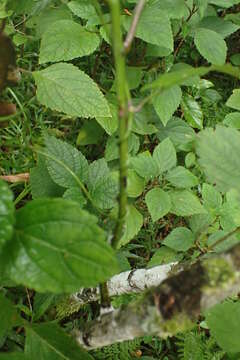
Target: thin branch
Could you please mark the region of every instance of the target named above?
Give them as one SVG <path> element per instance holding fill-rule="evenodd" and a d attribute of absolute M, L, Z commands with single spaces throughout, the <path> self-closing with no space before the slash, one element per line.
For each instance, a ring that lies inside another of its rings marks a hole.
<path fill-rule="evenodd" d="M 4 175 L 0 176 L 0 180 L 1 179 L 7 182 L 11 183 L 24 182 L 28 182 L 29 180 L 29 173 L 20 173 L 22 174 L 10 175 Z"/>
<path fill-rule="evenodd" d="M 130 28 L 126 38 L 124 42 L 124 49 L 125 53 L 128 53 L 130 51 L 131 45 L 135 36 L 136 31 L 137 27 L 140 17 L 145 5 L 145 0 L 139 0 L 138 4 L 136 6 L 134 11 L 133 20 Z"/>

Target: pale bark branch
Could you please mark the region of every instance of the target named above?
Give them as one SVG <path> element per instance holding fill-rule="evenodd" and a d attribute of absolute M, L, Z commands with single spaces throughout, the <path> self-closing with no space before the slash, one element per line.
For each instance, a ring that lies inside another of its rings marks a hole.
<path fill-rule="evenodd" d="M 0 179 L 4 180 L 10 183 L 24 182 L 28 182 L 29 180 L 29 173 L 20 173 L 22 174 L 10 175 L 4 175 L 0 176 Z"/>
<path fill-rule="evenodd" d="M 75 335 L 79 343 L 87 349 L 93 349 L 109 345 L 113 343 L 133 339 L 140 336 L 147 335 L 157 335 L 163 337 L 170 336 L 190 328 L 201 313 L 227 298 L 238 294 L 240 285 L 240 246 L 236 246 L 231 252 L 213 257 L 206 256 L 204 260 L 196 264 L 165 279 L 161 285 L 154 289 L 147 290 L 137 301 L 103 316 L 82 333 L 78 332 Z"/>

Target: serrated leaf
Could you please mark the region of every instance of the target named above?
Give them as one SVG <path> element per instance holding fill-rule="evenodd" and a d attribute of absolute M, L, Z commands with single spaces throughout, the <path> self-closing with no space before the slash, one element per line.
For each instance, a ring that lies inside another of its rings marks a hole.
<path fill-rule="evenodd" d="M 146 179 L 147 181 L 154 178 L 158 175 L 158 168 L 157 164 L 154 160 L 151 155 L 148 151 L 145 151 L 145 152 L 138 154 L 139 155 L 130 159 L 130 163 L 131 165 L 138 175 Z"/>
<path fill-rule="evenodd" d="M 240 89 L 234 89 L 232 94 L 227 101 L 226 105 L 234 109 L 239 110 L 240 110 Z"/>
<path fill-rule="evenodd" d="M 25 353 L 30 359 L 49 360 L 62 360 L 60 359 L 69 360 L 93 360 L 92 356 L 82 349 L 71 336 L 64 332 L 65 331 L 56 324 L 50 323 L 43 323 L 41 324 L 36 324 L 27 327 L 26 332 L 26 338 Z"/>
<path fill-rule="evenodd" d="M 14 229 L 15 215 L 15 210 L 13 200 L 13 194 L 7 185 L 4 181 L 0 180 L 0 253 L 5 243 L 12 239 Z"/>
<path fill-rule="evenodd" d="M 201 204 L 198 198 L 195 194 L 190 191 L 186 190 L 182 190 L 182 191 L 178 190 L 180 191 L 171 191 L 170 196 L 172 204 L 171 210 L 170 212 L 178 216 L 190 216 L 196 214 L 202 214 L 206 213 L 206 211 Z"/>
<path fill-rule="evenodd" d="M 230 21 L 227 21 L 220 17 L 216 16 L 207 16 L 202 19 L 202 20 L 198 25 L 198 27 L 213 30 L 224 38 L 228 37 L 230 35 L 239 29 L 239 26 L 234 24 Z"/>
<path fill-rule="evenodd" d="M 134 198 L 140 196 L 142 193 L 143 192 L 145 183 L 143 178 L 139 176 L 138 175 L 134 170 L 130 169 L 129 169 L 128 173 L 127 188 L 128 196 Z"/>
<path fill-rule="evenodd" d="M 2 292 L 0 292 L 0 314 L 1 318 L 0 327 L 0 338 L 2 338 L 11 328 L 20 324 L 21 324 L 21 320 L 14 305 L 10 300 L 6 298 Z"/>
<path fill-rule="evenodd" d="M 175 167 L 177 162 L 176 153 L 174 146 L 169 138 L 168 138 L 164 140 L 154 149 L 153 155 L 153 159 L 157 165 L 160 174 Z"/>
<path fill-rule="evenodd" d="M 150 261 L 147 266 L 147 268 L 150 268 L 156 266 L 170 263 L 180 261 L 182 257 L 181 254 L 180 254 L 175 251 L 171 249 L 166 246 L 161 246 L 161 248 L 156 251 Z"/>
<path fill-rule="evenodd" d="M 176 85 L 166 90 L 153 97 L 153 104 L 156 111 L 160 119 L 164 125 L 166 125 L 180 104 L 181 99 L 182 97 L 182 93 L 181 88 L 177 85 Z"/>
<path fill-rule="evenodd" d="M 118 245 L 118 247 L 120 247 L 126 244 L 136 236 L 140 230 L 143 224 L 143 217 L 141 213 L 132 205 L 129 205 L 127 210 L 126 223 L 126 227 L 123 235 Z"/>
<path fill-rule="evenodd" d="M 225 116 L 223 123 L 225 125 L 233 128 L 240 129 L 240 112 L 232 112 L 234 113 L 230 113 Z"/>
<path fill-rule="evenodd" d="M 81 186 L 81 183 L 86 182 L 88 178 L 88 163 L 86 159 L 81 152 L 69 144 L 52 136 L 46 136 L 45 139 L 46 150 L 40 151 L 46 158 L 47 168 L 50 175 L 53 181 L 57 184 L 65 188 Z"/>
<path fill-rule="evenodd" d="M 181 166 L 179 166 L 174 169 L 170 170 L 166 176 L 166 179 L 174 186 L 178 188 L 190 188 L 195 186 L 199 184 L 198 178 L 185 168 Z"/>
<path fill-rule="evenodd" d="M 192 232 L 192 231 L 187 228 L 183 227 L 178 227 L 171 231 L 171 233 L 164 239 L 163 244 L 168 247 L 176 251 L 186 251 L 190 249 L 193 246 L 194 242 L 194 236 Z"/>
<path fill-rule="evenodd" d="M 152 4 L 146 5 L 141 15 L 136 31 L 136 37 L 137 37 L 149 43 L 161 46 L 173 50 L 173 37 L 172 33 L 171 24 L 167 13 L 161 9 L 159 2 L 156 2 Z M 130 26 L 132 21 L 132 17 L 125 17 L 124 25 L 126 30 L 128 30 Z"/>
<path fill-rule="evenodd" d="M 89 188 L 91 198 L 96 206 L 102 209 L 110 209 L 115 205 L 118 192 L 118 184 L 111 174 L 105 159 L 100 159 L 93 162 L 89 167 L 88 190 Z"/>
<path fill-rule="evenodd" d="M 226 59 L 227 52 L 227 48 L 226 44 L 221 35 L 220 35 L 214 31 L 208 29 L 202 28 L 198 28 L 195 33 L 194 42 L 198 50 L 203 57 L 209 62 L 216 65 L 222 65 L 225 63 Z"/>
<path fill-rule="evenodd" d="M 154 222 L 165 216 L 170 210 L 171 208 L 171 200 L 168 194 L 161 189 L 157 188 L 155 188 L 151 190 L 146 194 L 145 199 L 148 209 Z"/>
<path fill-rule="evenodd" d="M 202 199 L 203 197 L 204 206 L 210 210 L 218 209 L 221 207 L 222 203 L 222 197 L 220 193 L 211 185 L 204 183 L 202 187 Z"/>
<path fill-rule="evenodd" d="M 36 167 L 30 169 L 30 178 L 31 192 L 34 199 L 46 197 L 60 197 L 63 195 L 64 189 L 55 183 L 52 179 L 48 171 L 46 164 L 46 160 L 42 154 L 38 158 L 38 162 Z"/>
<path fill-rule="evenodd" d="M 105 281 L 113 275 L 117 273 L 118 269 L 117 261 L 113 251 L 106 241 L 105 234 L 102 229 L 98 227 L 96 218 L 85 211 L 75 202 L 63 199 L 38 199 L 30 202 L 24 207 L 17 211 L 17 219 L 14 239 L 4 247 L 1 261 L 9 277 L 18 284 L 23 284 L 40 292 L 63 293 L 72 293 L 82 287 L 95 286 L 100 282 Z"/>
<path fill-rule="evenodd" d="M 199 162 L 203 169 L 209 181 L 210 182 L 217 185 L 217 189 L 223 192 L 233 189 L 240 191 L 240 160 L 239 156 L 240 150 L 240 133 L 236 129 L 217 126 L 216 130 L 211 129 L 207 129 L 201 132 L 197 140 L 197 153 L 199 157 Z"/>
<path fill-rule="evenodd" d="M 84 29 L 81 25 L 71 20 L 61 20 L 56 22 L 55 22 L 44 32 L 41 43 L 39 59 L 40 64 L 51 62 L 66 61 L 85 56 L 89 55 L 95 51 L 99 45 L 100 40 L 99 36 L 94 33 L 89 32 Z"/>
<path fill-rule="evenodd" d="M 115 133 L 118 127 L 118 109 L 117 105 L 114 104 L 109 101 L 109 106 L 111 114 L 111 117 L 96 117 L 96 120 L 99 124 L 105 130 L 107 134 L 111 136 L 114 132 Z"/>
<path fill-rule="evenodd" d="M 229 1 L 223 0 L 209 0 L 209 4 L 213 4 L 219 6 L 219 7 L 228 8 L 233 6 L 234 5 L 239 4 L 239 0 L 227 0 Z"/>
<path fill-rule="evenodd" d="M 217 305 L 206 314 L 206 321 L 210 329 L 211 333 L 217 341 L 219 345 L 227 352 L 232 353 L 239 353 L 240 351 L 239 335 L 240 329 L 240 324 L 239 320 L 240 316 L 240 303 L 227 301 L 222 304 Z"/>
<path fill-rule="evenodd" d="M 80 188 L 78 187 L 71 187 L 66 190 L 63 195 L 63 198 L 70 200 L 75 201 L 82 207 L 87 203 L 87 201 Z"/>
<path fill-rule="evenodd" d="M 33 74 L 37 87 L 37 97 L 40 103 L 54 110 L 60 111 L 72 116 L 77 116 L 89 118 L 93 118 L 98 116 L 103 117 L 111 117 L 110 109 L 106 100 L 96 84 L 90 77 L 76 67 L 71 64 L 59 63 L 50 66 L 43 70 L 34 72 Z"/>
<path fill-rule="evenodd" d="M 203 127 L 203 114 L 200 106 L 197 101 L 195 101 L 193 97 L 189 95 L 185 95 L 182 100 L 181 105 L 185 120 L 194 128 L 196 128 L 201 130 Z"/>
<path fill-rule="evenodd" d="M 79 1 L 75 0 L 71 0 L 67 5 L 69 8 L 74 14 L 75 15 L 83 19 L 87 20 L 92 18 L 93 17 L 97 17 L 97 14 L 95 9 L 91 1 L 87 0 L 83 0 Z"/>

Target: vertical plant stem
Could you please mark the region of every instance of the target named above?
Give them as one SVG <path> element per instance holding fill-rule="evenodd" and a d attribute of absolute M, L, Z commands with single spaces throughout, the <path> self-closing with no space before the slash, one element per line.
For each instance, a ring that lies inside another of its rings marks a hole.
<path fill-rule="evenodd" d="M 127 84 L 126 75 L 125 54 L 122 33 L 121 27 L 120 4 L 119 0 L 108 0 L 111 13 L 112 25 L 112 43 L 114 55 L 116 75 L 117 94 L 119 110 L 119 166 L 120 170 L 119 193 L 119 209 L 117 222 L 112 242 L 112 247 L 116 249 L 123 232 L 127 209 L 127 178 L 128 156 L 128 126 L 130 115 L 128 107 L 129 99 L 129 92 Z"/>

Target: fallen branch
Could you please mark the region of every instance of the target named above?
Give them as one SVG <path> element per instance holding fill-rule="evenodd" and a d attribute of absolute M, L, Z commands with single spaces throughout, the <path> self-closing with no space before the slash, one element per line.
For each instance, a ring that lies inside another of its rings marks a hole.
<path fill-rule="evenodd" d="M 237 295 L 239 290 L 240 282 L 240 245 L 228 254 L 219 255 L 214 257 L 207 256 L 204 260 L 195 264 L 188 269 L 178 272 L 174 275 L 168 278 L 158 287 L 154 289 L 147 290 L 140 300 L 105 315 L 95 322 L 84 332 L 75 334 L 79 343 L 87 349 L 93 349 L 145 335 L 157 335 L 162 337 L 166 337 L 188 329 L 193 326 L 194 322 L 202 312 L 230 296 Z"/>
<path fill-rule="evenodd" d="M 29 173 L 20 173 L 22 174 L 10 175 L 6 175 L 0 176 L 0 179 L 4 180 L 10 183 L 24 182 L 28 182 L 29 180 Z"/>
<path fill-rule="evenodd" d="M 159 286 L 163 281 L 169 277 L 174 265 L 177 265 L 177 263 L 172 263 L 163 265 L 148 269 L 141 269 L 124 272 L 114 276 L 107 282 L 108 289 L 110 297 L 117 296 L 128 293 L 135 293 L 142 292 L 147 289 Z M 73 295 L 73 298 L 83 304 L 90 302 L 95 301 L 99 299 L 99 291 L 96 287 L 92 289 L 82 289 L 77 293 Z"/>

